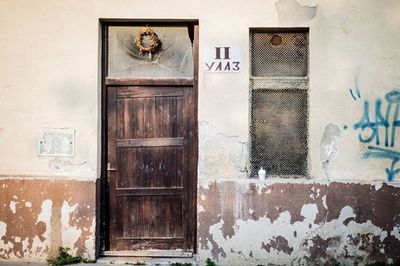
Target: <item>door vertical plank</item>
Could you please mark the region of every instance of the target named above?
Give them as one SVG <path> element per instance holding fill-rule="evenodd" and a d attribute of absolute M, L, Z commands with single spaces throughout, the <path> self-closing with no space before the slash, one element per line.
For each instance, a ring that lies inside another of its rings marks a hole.
<path fill-rule="evenodd" d="M 138 99 L 133 98 L 129 100 L 131 100 L 131 104 L 129 109 L 129 113 L 131 117 L 130 119 L 131 121 L 130 128 L 131 132 L 130 137 L 133 138 L 140 138 L 142 137 L 141 132 L 141 127 L 143 119 L 140 112 L 142 108 L 141 107 L 141 101 Z"/>
<path fill-rule="evenodd" d="M 188 250 L 189 246 L 188 238 L 190 233 L 188 230 L 190 222 L 189 207 L 190 182 L 189 161 L 190 154 L 189 151 L 190 140 L 189 136 L 190 126 L 189 119 L 190 121 L 190 115 L 189 111 L 190 107 L 189 99 L 191 88 L 187 86 L 184 90 L 183 112 L 183 138 L 187 141 L 183 148 L 182 155 L 182 159 L 184 167 L 182 175 L 183 177 L 182 182 L 183 186 L 188 193 L 184 193 L 182 196 L 182 217 L 183 239 L 183 246 L 184 250 Z"/>
<path fill-rule="evenodd" d="M 118 121 L 116 121 L 117 132 L 117 138 L 126 138 L 126 132 L 125 132 L 129 127 L 130 126 L 126 125 L 126 119 L 125 114 L 129 114 L 126 109 L 128 106 L 128 102 L 124 99 L 118 99 L 117 97 L 117 108 L 116 106 L 117 113 L 117 117 Z"/>
<path fill-rule="evenodd" d="M 180 97 L 178 98 L 177 99 L 177 119 L 176 117 L 177 123 L 177 137 L 182 137 L 185 135 L 184 114 L 184 107 L 183 103 L 186 99 L 184 97 Z M 175 183 L 180 185 L 181 187 L 183 184 L 183 178 L 185 178 L 184 167 L 185 167 L 182 161 L 182 159 L 184 155 L 184 148 L 180 153 L 176 151 L 175 155 L 177 159 L 176 162 L 177 166 L 176 181 Z M 180 155 L 180 157 L 177 156 Z"/>
<path fill-rule="evenodd" d="M 144 138 L 148 138 L 155 137 L 155 127 L 156 118 L 155 109 L 155 98 L 145 98 L 144 101 L 144 113 L 145 129 Z"/>
<path fill-rule="evenodd" d="M 177 137 L 177 97 L 170 97 L 170 107 L 169 111 L 170 117 L 170 126 L 171 128 L 170 135 L 174 137 Z"/>
<path fill-rule="evenodd" d="M 163 97 L 156 97 L 156 124 L 157 126 L 156 135 L 161 138 L 161 137 L 165 137 L 163 126 L 163 118 L 164 108 L 163 101 Z"/>
<path fill-rule="evenodd" d="M 162 124 L 163 132 L 164 136 L 171 136 L 169 132 L 170 132 L 169 129 L 171 125 L 170 124 L 169 115 L 169 111 L 171 107 L 170 108 L 168 97 L 163 97 L 163 102 L 164 110 L 162 116 L 163 117 Z"/>
<path fill-rule="evenodd" d="M 145 125 L 144 104 L 144 99 L 142 98 L 138 98 L 137 100 L 137 104 L 136 106 L 135 104 L 136 110 L 135 112 L 138 120 L 137 121 L 137 138 L 144 138 L 145 134 L 144 133 L 145 129 Z"/>

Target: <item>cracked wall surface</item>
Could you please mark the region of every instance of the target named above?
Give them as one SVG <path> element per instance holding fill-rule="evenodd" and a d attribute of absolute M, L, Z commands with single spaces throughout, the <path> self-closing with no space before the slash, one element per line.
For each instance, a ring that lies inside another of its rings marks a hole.
<path fill-rule="evenodd" d="M 248 168 L 247 164 L 248 154 L 248 147 L 246 142 L 242 142 L 238 136 L 230 136 L 219 132 L 215 127 L 204 121 L 199 121 L 199 148 L 198 171 L 198 175 L 200 179 L 205 178 L 230 178 L 234 179 L 241 178 L 246 178 L 248 174 Z"/>
<path fill-rule="evenodd" d="M 208 256 L 221 265 L 334 265 L 338 262 L 342 265 L 363 265 L 377 261 L 390 263 L 400 260 L 400 188 L 386 184 L 367 184 L 328 182 L 324 183 L 307 183 L 295 181 L 291 183 L 267 182 L 247 180 L 240 182 L 226 180 L 203 182 L 198 191 L 199 204 L 198 215 L 198 229 L 199 255 L 202 264 Z"/>
<path fill-rule="evenodd" d="M 0 183 L 0 261 L 7 260 L 44 261 L 49 256 L 55 256 L 61 246 L 70 248 L 72 253 L 86 257 L 95 258 L 95 183 L 86 181 L 37 179 L 31 180 L 2 179 Z"/>

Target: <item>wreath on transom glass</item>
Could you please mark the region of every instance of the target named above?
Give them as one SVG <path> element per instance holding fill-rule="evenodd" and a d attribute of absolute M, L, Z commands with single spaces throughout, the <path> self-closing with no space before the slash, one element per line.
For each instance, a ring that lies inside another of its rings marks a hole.
<path fill-rule="evenodd" d="M 139 55 L 144 55 L 145 53 L 149 53 L 149 57 L 151 58 L 152 54 L 159 50 L 161 42 L 160 41 L 157 34 L 150 28 L 146 26 L 141 29 L 137 34 L 135 38 L 134 42 L 136 46 L 139 50 Z M 150 37 L 149 45 L 148 47 L 144 47 L 143 43 L 143 39 L 146 35 Z"/>

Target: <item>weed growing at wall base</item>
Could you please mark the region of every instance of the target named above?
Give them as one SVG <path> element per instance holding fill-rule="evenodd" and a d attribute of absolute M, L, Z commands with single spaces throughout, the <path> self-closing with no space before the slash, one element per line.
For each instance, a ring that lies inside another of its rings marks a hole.
<path fill-rule="evenodd" d="M 91 260 L 87 258 L 84 258 L 80 256 L 74 256 L 68 253 L 70 249 L 69 248 L 59 247 L 58 252 L 58 256 L 56 257 L 47 259 L 47 263 L 52 266 L 65 265 L 73 264 L 78 263 L 93 263 L 97 261 L 95 260 Z"/>
<path fill-rule="evenodd" d="M 213 261 L 209 258 L 207 258 L 206 262 L 206 266 L 216 266 L 215 262 Z"/>

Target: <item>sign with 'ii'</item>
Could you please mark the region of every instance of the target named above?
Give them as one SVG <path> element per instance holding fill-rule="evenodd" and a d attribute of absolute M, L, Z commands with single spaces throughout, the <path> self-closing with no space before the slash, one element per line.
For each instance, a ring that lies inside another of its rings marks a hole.
<path fill-rule="evenodd" d="M 205 54 L 205 59 L 204 66 L 206 72 L 239 72 L 241 69 L 241 51 L 239 46 L 227 45 L 217 45 L 213 46 L 206 47 Z"/>

